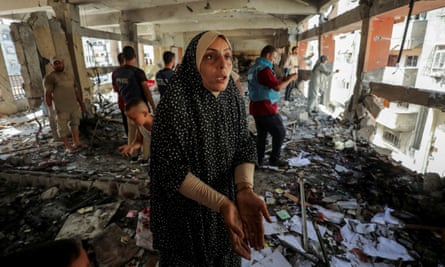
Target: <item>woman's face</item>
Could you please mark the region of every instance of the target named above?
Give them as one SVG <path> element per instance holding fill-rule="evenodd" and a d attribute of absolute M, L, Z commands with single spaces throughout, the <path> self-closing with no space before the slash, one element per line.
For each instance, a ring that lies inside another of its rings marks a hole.
<path fill-rule="evenodd" d="M 203 84 L 205 88 L 211 91 L 216 92 L 220 92 L 226 89 L 230 76 L 232 69 L 232 52 L 230 47 L 226 41 L 222 38 L 218 37 L 207 49 L 205 52 L 200 65 L 200 72 Z"/>

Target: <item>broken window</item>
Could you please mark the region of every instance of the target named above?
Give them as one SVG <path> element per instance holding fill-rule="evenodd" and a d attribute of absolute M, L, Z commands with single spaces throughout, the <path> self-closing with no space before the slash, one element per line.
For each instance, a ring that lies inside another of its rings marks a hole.
<path fill-rule="evenodd" d="M 12 93 L 14 100 L 17 100 L 25 98 L 24 81 L 22 76 L 20 75 L 9 75 L 10 84 L 11 84 Z"/>
<path fill-rule="evenodd" d="M 111 83 L 111 72 L 106 72 L 110 70 L 106 69 L 102 70 L 97 69 L 103 67 L 118 66 L 117 55 L 121 50 L 121 41 L 105 39 L 101 39 L 88 37 L 82 37 L 82 41 L 83 45 L 85 66 L 92 69 L 92 73 L 96 73 L 93 77 L 89 77 L 94 85 L 99 85 L 105 83 Z"/>
<path fill-rule="evenodd" d="M 385 130 L 383 134 L 383 139 L 388 143 L 393 146 L 397 148 L 400 148 L 400 134 L 389 130 L 390 129 L 385 129 Z"/>
<path fill-rule="evenodd" d="M 441 71 L 445 70 L 445 45 L 441 45 L 443 46 L 438 46 L 434 54 L 432 68 L 433 71 Z"/>
<path fill-rule="evenodd" d="M 4 59 L 4 63 L 8 74 L 11 87 L 12 95 L 14 100 L 19 100 L 25 98 L 25 92 L 23 84 L 24 83 L 23 78 L 21 75 L 21 67 L 18 60 L 14 44 L 10 35 L 9 23 L 5 24 L 0 24 L 0 44 L 1 50 L 0 50 L 3 54 Z M 0 101 L 4 101 L 0 92 Z"/>
<path fill-rule="evenodd" d="M 387 66 L 390 67 L 396 67 L 397 65 L 397 60 L 398 56 L 396 55 L 389 55 L 388 57 L 388 61 Z"/>
<path fill-rule="evenodd" d="M 418 60 L 418 56 L 407 56 L 406 59 L 405 66 L 408 67 L 416 67 L 417 65 Z"/>

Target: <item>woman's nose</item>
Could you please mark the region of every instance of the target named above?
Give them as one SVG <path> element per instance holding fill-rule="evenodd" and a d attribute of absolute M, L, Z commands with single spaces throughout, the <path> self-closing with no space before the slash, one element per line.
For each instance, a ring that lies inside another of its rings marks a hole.
<path fill-rule="evenodd" d="M 227 68 L 231 63 L 230 59 L 223 56 L 220 56 L 219 61 L 220 67 L 223 68 Z"/>

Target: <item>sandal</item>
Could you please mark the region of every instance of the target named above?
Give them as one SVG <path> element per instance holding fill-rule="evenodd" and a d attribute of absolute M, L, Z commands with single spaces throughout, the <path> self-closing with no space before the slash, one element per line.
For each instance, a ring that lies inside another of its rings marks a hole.
<path fill-rule="evenodd" d="M 81 148 L 88 148 L 88 145 L 84 144 L 81 144 L 77 145 L 73 144 L 72 146 L 74 149 Z"/>

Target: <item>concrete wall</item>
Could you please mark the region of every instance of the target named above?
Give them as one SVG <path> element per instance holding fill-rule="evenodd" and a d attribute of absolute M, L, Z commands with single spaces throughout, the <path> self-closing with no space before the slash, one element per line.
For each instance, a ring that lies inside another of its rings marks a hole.
<path fill-rule="evenodd" d="M 390 41 L 392 35 L 394 20 L 392 17 L 377 17 L 371 19 L 369 30 L 369 36 L 366 55 L 366 59 L 364 69 L 365 72 L 369 72 L 384 68 L 387 65 L 391 42 Z M 383 39 L 379 39 L 380 36 Z"/>

